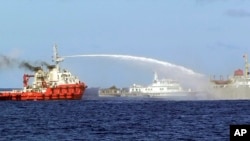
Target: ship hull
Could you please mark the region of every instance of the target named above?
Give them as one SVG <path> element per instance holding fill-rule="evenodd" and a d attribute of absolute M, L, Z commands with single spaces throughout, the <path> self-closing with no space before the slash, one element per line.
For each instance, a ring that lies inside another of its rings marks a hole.
<path fill-rule="evenodd" d="M 196 93 L 194 92 L 170 92 L 166 93 L 124 93 L 120 96 L 127 97 L 145 97 L 156 98 L 171 99 L 184 99 L 194 97 L 196 96 Z"/>
<path fill-rule="evenodd" d="M 83 97 L 86 87 L 84 84 L 72 84 L 70 85 L 61 85 L 54 88 L 47 88 L 46 91 L 42 92 L 26 91 L 26 92 L 18 90 L 0 92 L 0 101 L 8 100 L 19 101 L 31 101 L 50 100 L 79 100 Z"/>
<path fill-rule="evenodd" d="M 211 93 L 210 96 L 214 99 L 235 100 L 239 99 L 240 100 L 245 100 L 243 99 L 249 100 L 250 98 L 250 87 L 237 87 L 239 88 L 233 87 L 228 87 L 224 88 L 214 88 Z"/>
<path fill-rule="evenodd" d="M 142 98 L 146 98 L 161 99 L 178 100 L 195 100 L 199 98 L 197 94 L 198 92 L 176 92 L 160 93 L 150 93 L 128 92 L 122 92 L 120 93 L 111 93 L 99 94 L 99 97 L 127 97 Z"/>

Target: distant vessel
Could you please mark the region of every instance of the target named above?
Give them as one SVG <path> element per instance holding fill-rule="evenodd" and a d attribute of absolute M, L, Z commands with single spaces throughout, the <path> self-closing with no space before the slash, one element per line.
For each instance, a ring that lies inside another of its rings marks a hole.
<path fill-rule="evenodd" d="M 170 79 L 158 79 L 158 76 L 156 72 L 155 71 L 154 76 L 153 83 L 147 86 L 145 86 L 134 84 L 129 88 L 129 92 L 127 93 L 123 93 L 122 96 L 139 96 L 158 97 L 181 97 L 190 95 L 192 91 L 190 90 L 192 89 L 186 90 L 184 90 L 178 82 L 174 80 Z"/>
<path fill-rule="evenodd" d="M 174 97 L 179 97 L 194 96 L 195 93 L 190 89 L 188 90 L 184 90 L 178 82 L 174 80 L 170 79 L 158 79 L 158 76 L 156 72 L 155 72 L 154 76 L 153 83 L 147 86 L 145 86 L 134 84 L 130 87 L 128 89 L 122 88 L 124 89 L 118 89 L 120 88 L 113 87 L 106 89 L 100 89 L 99 94 L 99 96 L 113 96 L 132 97 L 159 97 L 163 98 L 163 97 L 167 98 Z"/>
<path fill-rule="evenodd" d="M 54 49 L 54 59 L 55 65 L 51 65 L 47 66 L 48 71 L 44 71 L 42 67 L 35 67 L 34 70 L 35 75 L 24 74 L 23 77 L 23 89 L 17 89 L 10 91 L 0 91 L 0 100 L 13 100 L 17 101 L 30 100 L 35 100 L 33 101 L 40 100 L 78 100 L 82 99 L 82 97 L 87 87 L 85 83 L 80 81 L 77 77 L 73 75 L 68 71 L 64 69 L 62 71 L 58 64 L 63 61 L 63 58 L 59 57 L 57 51 L 57 47 L 55 44 Z M 27 83 L 32 76 L 34 80 L 32 84 Z"/>
<path fill-rule="evenodd" d="M 121 89 L 116 87 L 117 86 L 112 86 L 109 88 L 99 89 L 99 96 L 104 97 L 120 97 L 122 94 L 123 93 L 127 92 L 125 88 Z"/>
<path fill-rule="evenodd" d="M 248 59 L 247 55 L 244 55 L 245 63 L 245 71 L 244 71 L 240 69 L 234 71 L 234 75 L 229 77 L 228 77 L 225 81 L 221 75 L 220 79 L 215 79 L 215 76 L 214 78 L 210 80 L 212 85 L 212 92 L 214 97 L 220 99 L 250 99 L 250 85 L 249 66 Z"/>

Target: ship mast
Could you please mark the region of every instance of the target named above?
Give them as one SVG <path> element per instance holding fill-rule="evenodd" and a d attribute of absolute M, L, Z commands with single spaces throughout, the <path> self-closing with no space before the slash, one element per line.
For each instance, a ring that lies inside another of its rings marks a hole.
<path fill-rule="evenodd" d="M 245 77 L 248 77 L 249 71 L 248 57 L 248 55 L 246 54 L 243 56 L 245 60 Z"/>
<path fill-rule="evenodd" d="M 59 67 L 59 63 L 63 61 L 64 59 L 65 58 L 59 57 L 57 49 L 57 45 L 55 44 L 53 47 L 53 61 L 55 62 L 56 68 L 57 70 L 61 69 Z"/>
<path fill-rule="evenodd" d="M 154 72 L 154 82 L 157 82 L 158 80 L 158 76 L 156 72 Z"/>

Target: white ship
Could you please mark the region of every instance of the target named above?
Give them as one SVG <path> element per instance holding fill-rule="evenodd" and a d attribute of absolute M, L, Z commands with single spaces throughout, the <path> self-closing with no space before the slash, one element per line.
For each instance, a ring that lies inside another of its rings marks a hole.
<path fill-rule="evenodd" d="M 109 88 L 99 89 L 99 96 L 102 97 L 141 97 L 160 98 L 177 100 L 181 100 L 196 99 L 196 96 L 197 92 L 193 91 L 190 89 L 183 89 L 181 85 L 177 81 L 170 79 L 158 79 L 158 75 L 155 71 L 154 78 L 152 84 L 145 86 L 134 84 L 131 87 L 127 88 L 118 88 L 114 86 L 113 86 Z"/>
<path fill-rule="evenodd" d="M 158 76 L 156 72 L 155 72 L 154 76 L 153 83 L 147 86 L 145 86 L 134 84 L 130 87 L 127 93 L 121 93 L 121 96 L 138 96 L 157 97 L 174 97 L 185 97 L 190 95 L 191 97 L 194 93 L 190 90 L 192 89 L 184 90 L 178 82 L 174 80 L 170 79 L 158 79 Z"/>
<path fill-rule="evenodd" d="M 244 71 L 240 69 L 234 71 L 234 75 L 229 77 L 228 79 L 224 80 L 222 76 L 217 81 L 215 78 L 211 79 L 212 85 L 212 91 L 214 98 L 219 99 L 250 99 L 250 84 L 249 65 L 247 55 L 244 55 L 245 63 L 245 71 Z"/>

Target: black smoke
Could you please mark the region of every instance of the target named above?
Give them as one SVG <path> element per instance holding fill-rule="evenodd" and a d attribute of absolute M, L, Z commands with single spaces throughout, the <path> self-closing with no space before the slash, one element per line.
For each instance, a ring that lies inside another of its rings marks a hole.
<path fill-rule="evenodd" d="M 20 62 L 20 63 L 18 67 L 21 68 L 23 68 L 31 71 L 35 71 L 36 66 L 35 66 L 28 62 L 24 61 Z"/>
<path fill-rule="evenodd" d="M 0 55 L 0 69 L 7 69 L 5 68 L 11 69 L 16 68 L 25 69 L 31 71 L 35 71 L 38 67 L 43 66 L 49 67 L 52 66 L 48 63 L 44 61 L 36 61 L 32 62 L 18 59 L 10 57 L 4 55 Z"/>

